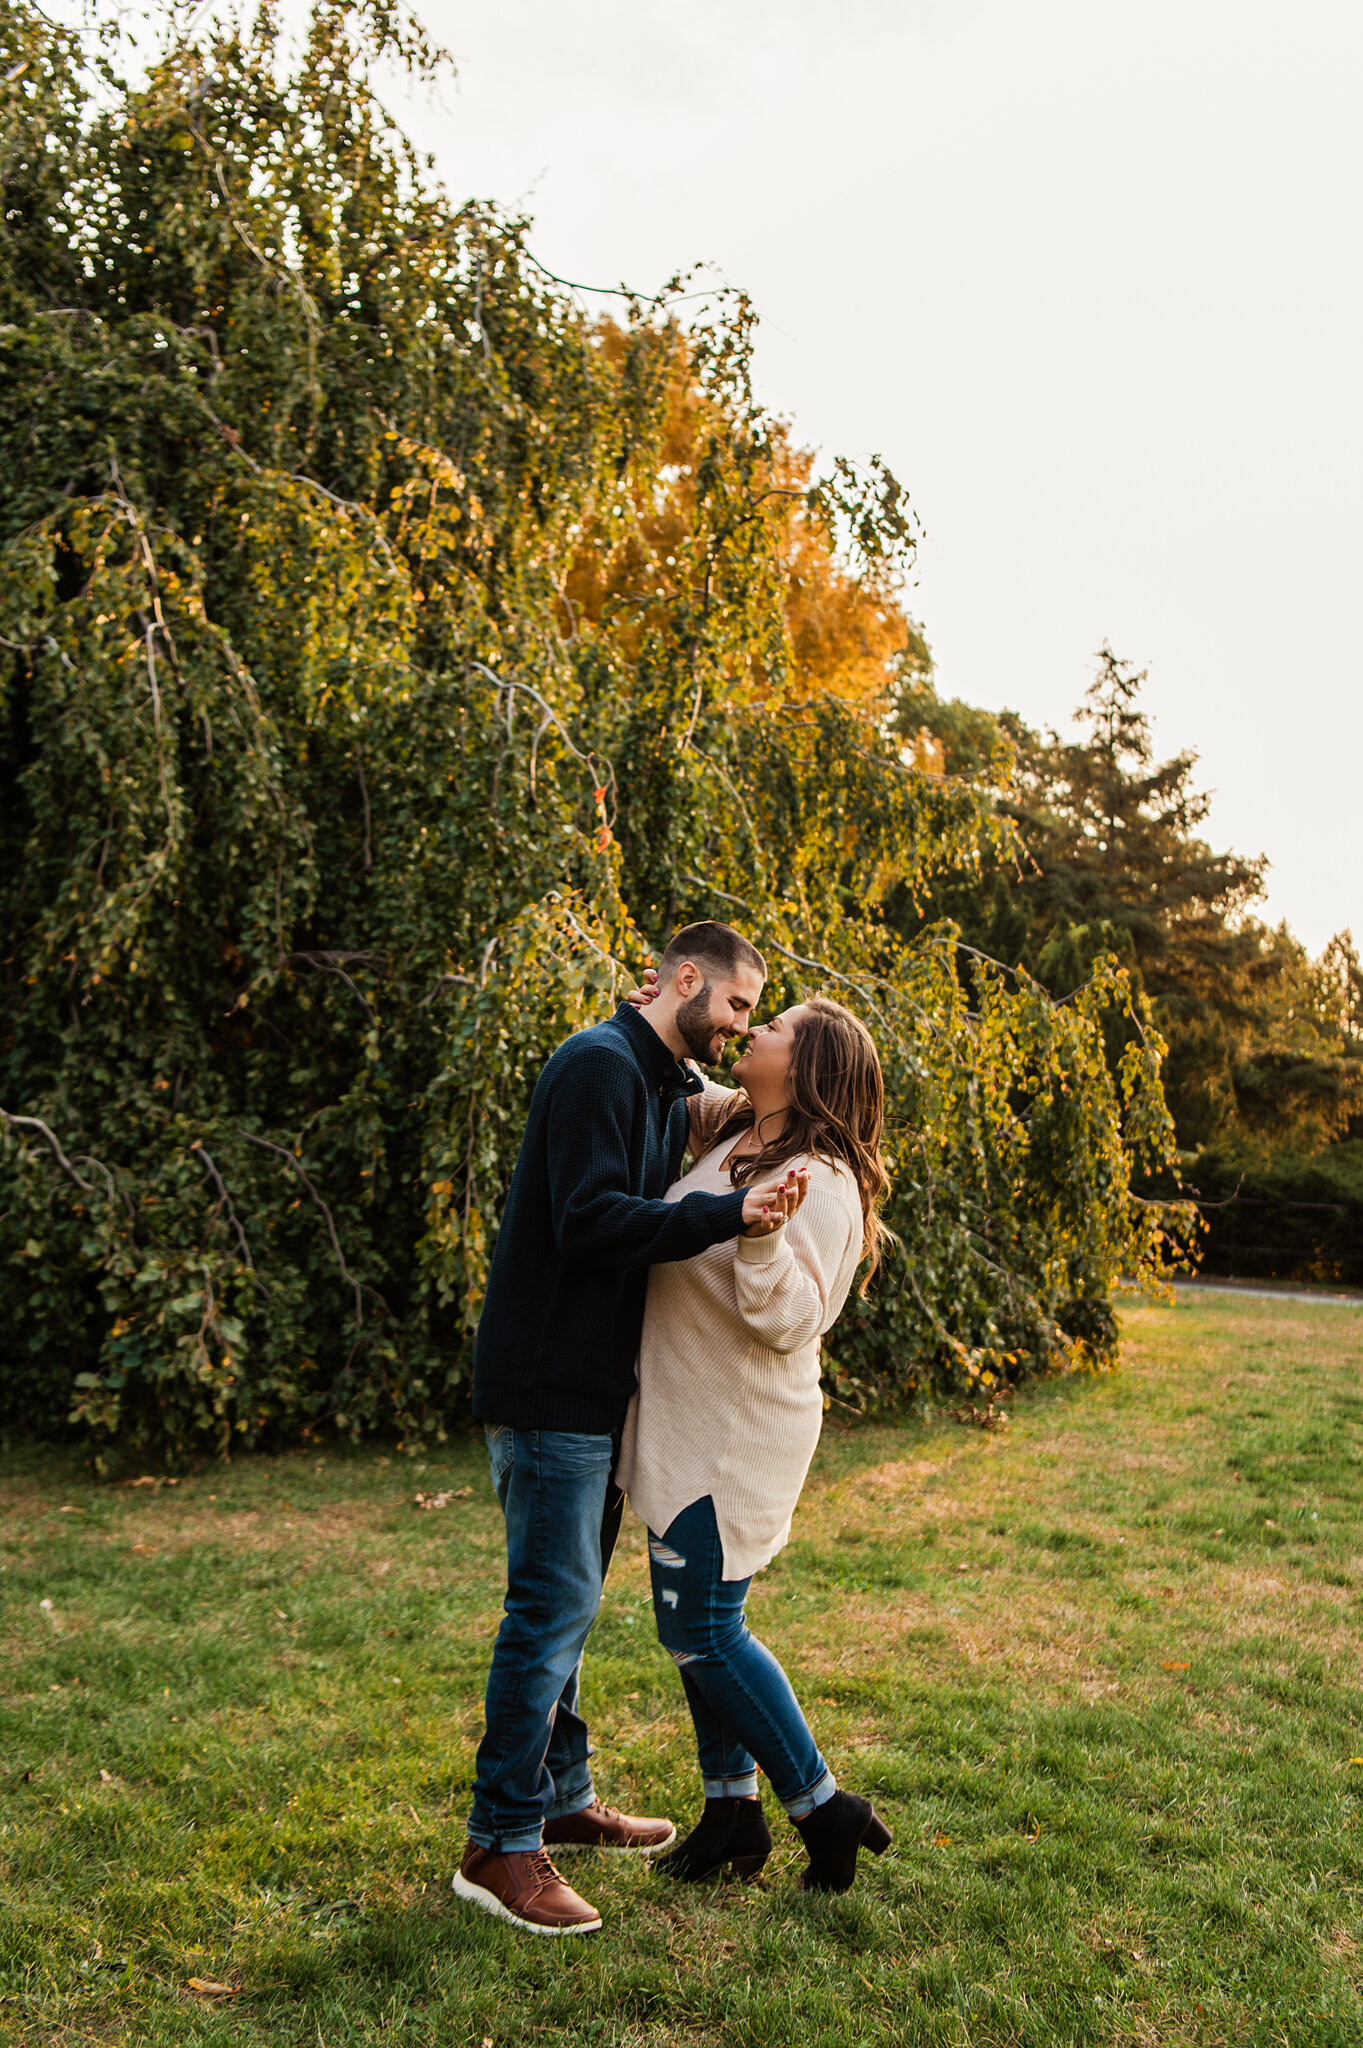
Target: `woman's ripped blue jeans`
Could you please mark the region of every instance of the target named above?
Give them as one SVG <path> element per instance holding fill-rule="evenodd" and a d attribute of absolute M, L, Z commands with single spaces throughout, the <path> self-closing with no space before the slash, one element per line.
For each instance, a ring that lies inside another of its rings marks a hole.
<path fill-rule="evenodd" d="M 722 1546 L 711 1497 L 707 1496 L 685 1509 L 661 1537 L 650 1531 L 649 1548 L 655 1619 L 660 1640 L 677 1664 L 694 1724 L 706 1798 L 741 1796 L 755 1792 L 759 1764 L 791 1819 L 800 1819 L 832 1796 L 837 1784 L 815 1742 L 781 1664 L 746 1626 L 745 1603 L 751 1579 L 724 1581 Z"/>

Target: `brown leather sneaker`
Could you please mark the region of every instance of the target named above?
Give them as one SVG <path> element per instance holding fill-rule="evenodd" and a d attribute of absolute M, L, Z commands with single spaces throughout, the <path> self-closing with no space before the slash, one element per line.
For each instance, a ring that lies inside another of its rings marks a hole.
<path fill-rule="evenodd" d="M 536 1934 L 552 1936 L 596 1932 L 603 1926 L 599 1912 L 563 1881 L 544 1848 L 533 1852 L 496 1852 L 470 1841 L 451 1885 L 458 1896 L 519 1927 Z"/>
<path fill-rule="evenodd" d="M 668 1849 L 676 1840 L 676 1828 L 668 1819 L 631 1817 L 596 1801 L 572 1815 L 545 1822 L 543 1842 L 561 1853 L 585 1849 L 599 1849 L 614 1853 L 628 1852 L 649 1855 Z"/>

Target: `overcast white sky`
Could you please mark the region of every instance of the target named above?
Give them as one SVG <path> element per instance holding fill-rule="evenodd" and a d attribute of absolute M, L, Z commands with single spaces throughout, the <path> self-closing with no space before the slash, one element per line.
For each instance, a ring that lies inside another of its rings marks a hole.
<path fill-rule="evenodd" d="M 1314 950 L 1345 923 L 1363 940 L 1358 786 L 1363 745 L 1363 658 L 1356 618 L 1363 536 L 1363 323 L 1359 207 L 1363 186 L 1363 8 L 1342 0 L 1147 0 L 1139 7 L 1098 0 L 693 0 L 684 8 L 647 0 L 422 0 L 419 12 L 460 65 L 437 99 L 388 95 L 453 194 L 527 205 L 539 260 L 569 278 L 653 290 L 675 269 L 704 259 L 751 292 L 763 317 L 758 363 L 762 395 L 824 453 L 882 453 L 909 487 L 927 531 L 911 601 L 936 652 L 940 690 L 1064 727 L 1103 639 L 1150 672 L 1147 701 L 1161 752 L 1198 749 L 1215 842 L 1271 857 L 1269 915 L 1286 917 Z"/>

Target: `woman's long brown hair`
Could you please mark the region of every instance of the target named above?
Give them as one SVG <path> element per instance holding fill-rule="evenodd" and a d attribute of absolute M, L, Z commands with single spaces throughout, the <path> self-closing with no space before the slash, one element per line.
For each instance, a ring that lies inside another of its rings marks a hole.
<path fill-rule="evenodd" d="M 799 1154 L 817 1155 L 850 1169 L 859 1193 L 863 1219 L 863 1256 L 870 1260 L 862 1292 L 880 1264 L 882 1247 L 891 1235 L 879 1218 L 890 1185 L 880 1147 L 884 1120 L 884 1084 L 877 1050 L 868 1029 L 849 1010 L 832 1000 L 816 996 L 805 1004 L 807 1014 L 795 1024 L 786 1083 L 790 1104 L 780 1131 L 764 1141 L 758 1153 L 730 1161 L 730 1180 L 735 1187 L 751 1184 Z M 742 1090 L 716 1133 L 715 1142 L 753 1126 L 754 1110 Z"/>

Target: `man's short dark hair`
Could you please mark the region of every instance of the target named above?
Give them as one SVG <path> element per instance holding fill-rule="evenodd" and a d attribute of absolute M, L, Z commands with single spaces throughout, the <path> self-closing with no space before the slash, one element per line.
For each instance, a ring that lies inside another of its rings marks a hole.
<path fill-rule="evenodd" d="M 660 983 L 667 981 L 685 961 L 690 961 L 702 968 L 708 981 L 711 974 L 731 974 L 742 967 L 754 970 L 766 981 L 767 964 L 758 949 L 733 927 L 719 921 L 705 920 L 687 925 L 676 933 L 662 954 L 658 971 Z"/>

